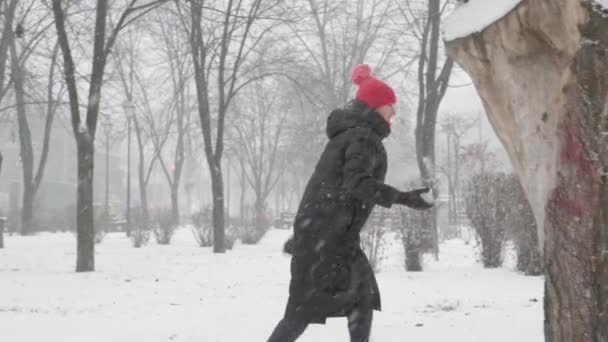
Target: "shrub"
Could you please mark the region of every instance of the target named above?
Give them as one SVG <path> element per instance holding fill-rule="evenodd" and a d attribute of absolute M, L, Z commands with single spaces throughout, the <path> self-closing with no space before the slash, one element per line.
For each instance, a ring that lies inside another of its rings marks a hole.
<path fill-rule="evenodd" d="M 144 246 L 149 242 L 150 236 L 150 220 L 148 214 L 145 209 L 139 207 L 131 208 L 130 212 L 131 216 L 130 220 L 131 228 L 131 232 L 130 237 L 132 241 L 133 247 L 140 248 Z"/>
<path fill-rule="evenodd" d="M 95 232 L 95 243 L 98 244 L 102 242 L 105 237 L 106 233 L 111 230 L 111 227 L 115 221 L 115 217 L 109 212 L 104 209 L 106 208 L 97 207 L 99 208 L 95 208 L 94 226 Z"/>
<path fill-rule="evenodd" d="M 473 176 L 467 184 L 465 196 L 466 212 L 477 235 L 481 246 L 481 257 L 484 267 L 489 268 L 501 267 L 503 260 L 503 253 L 505 241 L 505 226 L 509 203 L 507 199 L 509 188 L 507 180 L 507 176 L 503 173 L 481 173 Z"/>
<path fill-rule="evenodd" d="M 526 197 L 525 193 L 516 175 L 509 175 L 507 180 L 508 182 L 509 193 L 508 200 L 509 201 L 506 225 L 506 233 L 509 238 L 513 242 L 517 256 L 517 270 L 527 275 L 540 275 L 543 271 L 543 267 L 540 252 L 540 248 L 538 240 L 538 234 L 536 221 L 530 204 Z"/>
<path fill-rule="evenodd" d="M 169 245 L 175 231 L 176 227 L 171 209 L 163 208 L 158 209 L 154 210 L 155 214 L 155 220 L 153 232 L 156 240 L 159 245 Z"/>
<path fill-rule="evenodd" d="M 206 209 L 202 209 L 198 212 L 192 215 L 192 222 L 193 226 L 192 230 L 196 241 L 202 247 L 212 247 L 214 243 L 214 238 L 212 218 L 212 211 L 207 208 Z M 228 224 L 225 231 L 225 236 L 224 240 L 226 249 L 231 250 L 236 242 L 237 237 L 235 229 Z M 225 221 L 230 222 L 230 219 Z"/>
<path fill-rule="evenodd" d="M 384 257 L 386 242 L 386 234 L 389 230 L 389 224 L 386 213 L 382 210 L 376 209 L 371 216 L 378 219 L 368 220 L 368 224 L 364 228 L 361 233 L 361 246 L 367 257 L 375 273 L 380 270 L 380 264 Z"/>
<path fill-rule="evenodd" d="M 211 210 L 207 208 L 206 209 L 202 209 L 192 215 L 192 221 L 193 227 L 192 231 L 196 241 L 200 247 L 209 247 L 213 246 L 213 230 Z"/>
<path fill-rule="evenodd" d="M 405 258 L 404 262 L 406 271 L 413 272 L 422 271 L 422 265 L 421 260 L 423 253 L 428 250 L 425 241 L 429 241 L 431 235 L 428 222 L 432 219 L 431 215 L 432 211 L 418 211 L 405 208 L 401 208 L 400 212 L 401 216 L 401 221 L 399 227 L 399 234 L 404 250 Z"/>

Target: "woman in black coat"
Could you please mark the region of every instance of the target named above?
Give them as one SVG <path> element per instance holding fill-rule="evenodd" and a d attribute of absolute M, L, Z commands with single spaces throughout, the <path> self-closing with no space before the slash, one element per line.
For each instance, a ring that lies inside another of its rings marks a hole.
<path fill-rule="evenodd" d="M 334 110 L 329 116 L 326 130 L 329 140 L 310 180 L 307 185 L 294 222 L 294 236 L 286 243 L 286 251 L 292 254 L 289 296 L 284 318 L 279 322 L 268 342 L 291 342 L 296 340 L 310 323 L 325 323 L 327 317 L 348 317 L 351 342 L 365 342 L 369 340 L 373 310 L 380 310 L 380 295 L 373 271 L 367 258 L 360 247 L 360 232 L 375 205 L 390 207 L 396 203 L 419 209 L 427 209 L 433 206 L 420 197 L 430 189 L 421 189 L 409 192 L 401 192 L 384 183 L 387 166 L 387 159 L 382 140 L 389 135 L 393 106 L 396 100 L 393 90 L 387 85 L 371 76 L 371 69 L 366 65 L 359 65 L 353 69 L 353 80 L 359 87 L 356 98 L 344 108 Z"/>

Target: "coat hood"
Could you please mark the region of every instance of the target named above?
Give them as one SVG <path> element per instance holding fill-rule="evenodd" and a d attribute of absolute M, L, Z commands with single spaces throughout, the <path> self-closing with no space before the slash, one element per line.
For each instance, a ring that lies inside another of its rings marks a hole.
<path fill-rule="evenodd" d="M 383 139 L 387 137 L 390 133 L 390 128 L 387 122 L 370 107 L 361 101 L 357 100 L 353 100 L 344 107 L 332 111 L 328 118 L 326 132 L 328 137 L 331 139 L 337 135 L 350 128 L 359 127 L 369 127 Z"/>

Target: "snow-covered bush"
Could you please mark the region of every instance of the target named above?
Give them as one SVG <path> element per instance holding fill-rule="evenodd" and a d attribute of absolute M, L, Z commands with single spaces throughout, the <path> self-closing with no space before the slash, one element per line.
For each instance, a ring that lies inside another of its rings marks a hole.
<path fill-rule="evenodd" d="M 131 232 L 130 236 L 132 243 L 135 248 L 139 248 L 146 245 L 149 241 L 150 237 L 150 220 L 148 216 L 145 211 L 140 207 L 130 209 L 131 218 L 130 220 L 131 228 Z"/>
<path fill-rule="evenodd" d="M 390 228 L 389 218 L 386 212 L 379 209 L 376 209 L 361 232 L 360 236 L 361 238 L 361 246 L 367 257 L 375 273 L 380 270 L 380 265 L 384 257 L 386 246 L 386 236 Z"/>
<path fill-rule="evenodd" d="M 507 200 L 509 188 L 507 180 L 507 175 L 503 173 L 481 173 L 473 176 L 468 182 L 465 193 L 466 212 L 476 233 L 481 244 L 481 257 L 484 267 L 489 268 L 501 267 L 503 260 L 503 252 L 505 241 L 505 226 L 508 210 L 509 201 Z"/>
<path fill-rule="evenodd" d="M 204 208 L 192 215 L 192 231 L 196 241 L 201 247 L 212 247 L 214 242 L 213 224 L 212 217 L 212 211 L 208 208 Z M 226 222 L 228 222 L 225 232 L 224 243 L 225 248 L 229 250 L 233 248 L 236 238 L 235 229 L 230 224 L 231 220 L 227 219 Z"/>
<path fill-rule="evenodd" d="M 268 228 L 262 226 L 262 227 L 254 225 L 245 225 L 239 229 L 238 236 L 239 239 L 243 244 L 252 245 L 259 243 L 268 230 Z"/>
<path fill-rule="evenodd" d="M 259 242 L 270 228 L 272 222 L 271 218 L 267 214 L 265 206 L 259 204 L 254 206 L 253 212 L 243 217 L 240 224 L 240 229 L 237 230 L 238 238 L 243 244 L 254 245 Z"/>
<path fill-rule="evenodd" d="M 153 232 L 156 240 L 159 245 L 169 245 L 175 231 L 176 227 L 171 209 L 164 208 L 154 209 L 155 215 L 155 220 Z"/>
<path fill-rule="evenodd" d="M 405 252 L 405 267 L 406 271 L 413 272 L 422 271 L 422 267 L 421 258 L 423 253 L 429 250 L 428 241 L 431 239 L 428 222 L 432 219 L 432 211 L 418 211 L 401 207 L 400 211 L 401 217 L 401 221 L 399 225 L 399 236 Z"/>
<path fill-rule="evenodd" d="M 94 209 L 94 222 L 93 220 L 95 234 L 94 239 L 95 244 L 100 244 L 104 239 L 108 231 L 111 231 L 116 219 L 111 213 L 106 211 L 104 207 L 96 206 Z M 76 211 L 74 207 L 71 207 L 66 209 L 64 213 L 57 215 L 54 224 L 58 224 L 62 222 L 69 225 L 63 227 L 68 230 L 73 234 L 76 235 Z M 60 231 L 52 229 L 51 231 Z M 60 218 L 62 214 L 64 218 Z"/>
<path fill-rule="evenodd" d="M 543 267 L 540 252 L 536 221 L 530 204 L 526 197 L 525 193 L 516 175 L 509 175 L 507 179 L 508 185 L 508 213 L 506 219 L 506 233 L 508 237 L 513 243 L 517 256 L 517 270 L 527 275 L 540 275 L 543 271 Z"/>
<path fill-rule="evenodd" d="M 206 208 L 197 212 L 192 215 L 192 224 L 193 226 L 192 231 L 196 241 L 200 247 L 209 247 L 213 246 L 213 230 L 211 210 Z"/>
<path fill-rule="evenodd" d="M 413 272 L 422 271 L 422 254 L 433 250 L 433 222 L 436 209 L 426 210 L 420 211 L 401 206 L 400 205 L 398 217 L 394 223 L 398 229 L 397 237 L 399 238 L 404 249 L 405 261 L 405 267 L 406 271 Z M 407 183 L 403 188 L 410 189 L 420 188 L 420 183 L 413 181 Z"/>
<path fill-rule="evenodd" d="M 235 227 L 231 226 L 228 226 L 225 232 L 225 236 L 224 243 L 226 249 L 229 250 L 233 249 L 235 243 L 238 238 L 237 236 Z"/>
<path fill-rule="evenodd" d="M 104 209 L 106 208 L 95 208 L 94 222 L 95 238 L 95 243 L 98 244 L 102 242 L 105 236 L 107 231 L 110 231 L 113 224 L 116 218 L 109 212 Z"/>

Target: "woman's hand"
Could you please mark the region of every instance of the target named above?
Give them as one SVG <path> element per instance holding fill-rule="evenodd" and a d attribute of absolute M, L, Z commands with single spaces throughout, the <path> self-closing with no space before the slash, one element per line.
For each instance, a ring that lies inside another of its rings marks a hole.
<path fill-rule="evenodd" d="M 405 192 L 400 193 L 397 198 L 396 203 L 407 206 L 414 209 L 420 210 L 424 210 L 432 208 L 435 205 L 431 202 L 427 202 L 422 196 L 422 195 L 431 191 L 431 189 L 427 187 L 428 188 L 423 188 L 411 191 Z"/>

